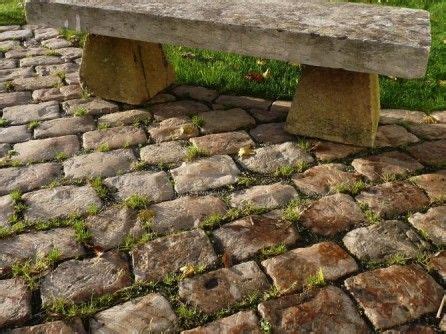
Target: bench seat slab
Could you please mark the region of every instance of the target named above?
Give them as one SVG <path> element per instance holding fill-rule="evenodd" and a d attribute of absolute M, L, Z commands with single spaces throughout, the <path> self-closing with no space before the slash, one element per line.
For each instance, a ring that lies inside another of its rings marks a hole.
<path fill-rule="evenodd" d="M 287 119 L 286 130 L 290 133 L 348 144 L 373 147 L 378 125 L 380 108 L 378 75 L 365 73 L 353 72 L 344 70 L 310 66 L 304 66 L 295 96 Z"/>
<path fill-rule="evenodd" d="M 160 44 L 96 35 L 88 35 L 85 45 L 80 71 L 81 84 L 94 94 L 106 99 L 131 104 L 142 104 L 170 85 L 174 80 L 174 72 L 167 60 Z"/>

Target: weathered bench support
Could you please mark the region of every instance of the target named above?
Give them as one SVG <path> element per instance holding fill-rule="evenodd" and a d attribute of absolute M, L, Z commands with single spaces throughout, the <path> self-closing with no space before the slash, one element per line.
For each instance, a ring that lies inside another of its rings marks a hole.
<path fill-rule="evenodd" d="M 286 130 L 290 133 L 333 141 L 342 143 L 373 147 L 378 125 L 380 108 L 378 75 L 348 71 L 344 70 L 310 66 L 304 66 L 301 78 L 287 119 Z"/>
<path fill-rule="evenodd" d="M 94 35 L 89 35 L 86 41 L 80 71 L 81 84 L 94 94 L 103 98 L 130 104 L 142 104 L 170 85 L 174 80 L 174 72 L 167 60 L 160 44 L 110 37 Z"/>

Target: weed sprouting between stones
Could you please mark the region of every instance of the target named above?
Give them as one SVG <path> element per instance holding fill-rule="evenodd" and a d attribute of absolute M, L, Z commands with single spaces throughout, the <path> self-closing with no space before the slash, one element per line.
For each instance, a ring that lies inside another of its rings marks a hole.
<path fill-rule="evenodd" d="M 194 145 L 189 145 L 186 150 L 186 154 L 185 159 L 190 162 L 197 159 L 201 157 L 205 157 L 209 155 L 209 153 L 202 149 Z"/>
<path fill-rule="evenodd" d="M 371 224 L 376 224 L 381 222 L 382 220 L 380 216 L 372 210 L 371 210 L 367 204 L 358 202 L 358 204 L 360 208 L 363 212 L 365 216 L 367 222 L 368 222 Z"/>
<path fill-rule="evenodd" d="M 308 162 L 304 161 L 299 161 L 297 164 L 293 165 L 286 165 L 278 167 L 274 174 L 277 177 L 289 177 L 296 173 L 301 173 L 308 169 L 310 165 Z"/>
<path fill-rule="evenodd" d="M 298 198 L 291 200 L 287 205 L 283 211 L 282 218 L 287 221 L 293 222 L 294 223 L 298 222 L 304 209 L 308 206 L 310 202 L 308 199 L 302 198 Z"/>
<path fill-rule="evenodd" d="M 98 177 L 96 177 L 89 180 L 89 185 L 93 188 L 100 199 L 106 201 L 111 200 L 112 196 L 111 192 L 104 183 L 102 178 Z"/>
<path fill-rule="evenodd" d="M 322 269 L 320 268 L 318 272 L 315 274 L 307 278 L 306 283 L 306 288 L 308 289 L 312 289 L 318 287 L 322 287 L 326 285 L 327 283 L 324 276 Z"/>
<path fill-rule="evenodd" d="M 151 200 L 146 196 L 138 195 L 139 194 L 134 194 L 124 200 L 124 204 L 128 207 L 136 210 L 147 209 L 150 204 L 151 204 Z"/>
<path fill-rule="evenodd" d="M 205 218 L 201 224 L 201 228 L 205 230 L 212 230 L 217 228 L 221 225 L 228 222 L 244 217 L 255 214 L 262 214 L 271 210 L 264 207 L 258 207 L 250 205 L 246 205 L 240 208 L 232 208 L 228 210 L 225 214 L 214 213 Z"/>
<path fill-rule="evenodd" d="M 0 118 L 0 127 L 5 127 L 9 125 L 10 123 L 10 121 L 4 118 Z"/>
<path fill-rule="evenodd" d="M 263 318 L 260 322 L 260 327 L 261 331 L 265 334 L 271 334 L 272 332 L 272 326 L 268 320 L 264 319 Z"/>
<path fill-rule="evenodd" d="M 29 130 L 33 130 L 39 127 L 41 123 L 39 122 L 41 121 L 33 120 L 35 121 L 31 121 L 28 125 L 27 127 Z"/>
<path fill-rule="evenodd" d="M 108 143 L 104 143 L 100 144 L 97 148 L 97 151 L 102 152 L 108 152 L 110 151 L 110 147 Z"/>
<path fill-rule="evenodd" d="M 205 124 L 205 123 L 204 119 L 200 116 L 199 115 L 195 115 L 191 117 L 191 121 L 196 127 L 200 128 L 204 126 Z"/>
<path fill-rule="evenodd" d="M 74 109 L 74 116 L 79 117 L 86 116 L 88 114 L 88 110 L 84 107 L 79 106 Z"/>
<path fill-rule="evenodd" d="M 9 222 L 13 225 L 22 221 L 24 216 L 24 212 L 26 211 L 27 207 L 25 203 L 22 198 L 22 192 L 19 190 L 14 190 L 10 193 L 10 197 L 13 202 L 13 207 L 14 211 L 12 215 L 9 218 Z"/>
<path fill-rule="evenodd" d="M 351 182 L 346 182 L 342 183 L 332 186 L 332 191 L 339 193 L 344 193 L 349 194 L 353 196 L 355 196 L 358 194 L 367 187 L 367 184 L 362 180 L 357 180 L 359 181 Z"/>
<path fill-rule="evenodd" d="M 281 243 L 281 244 L 276 245 L 265 248 L 262 249 L 260 253 L 262 257 L 262 258 L 266 258 L 279 255 L 284 253 L 287 252 L 287 248 L 285 244 Z"/>
<path fill-rule="evenodd" d="M 55 160 L 59 162 L 66 160 L 68 157 L 68 155 L 64 152 L 58 152 L 55 156 Z"/>

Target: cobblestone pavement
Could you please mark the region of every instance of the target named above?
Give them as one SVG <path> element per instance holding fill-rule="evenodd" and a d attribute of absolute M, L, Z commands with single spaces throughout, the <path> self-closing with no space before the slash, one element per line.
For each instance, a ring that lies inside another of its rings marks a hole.
<path fill-rule="evenodd" d="M 198 87 L 177 86 L 137 108 L 93 98 L 81 90 L 77 73 L 82 51 L 59 37 L 54 29 L 0 26 L 0 162 L 0 328 L 13 333 L 124 333 L 128 332 L 245 333 L 432 333 L 446 329 L 446 320 L 435 316 L 443 298 L 446 275 L 446 137 L 446 110 L 427 117 L 424 113 L 399 110 L 383 110 L 376 149 L 367 149 L 295 137 L 282 131 L 290 102 L 218 94 L 215 90 Z"/>

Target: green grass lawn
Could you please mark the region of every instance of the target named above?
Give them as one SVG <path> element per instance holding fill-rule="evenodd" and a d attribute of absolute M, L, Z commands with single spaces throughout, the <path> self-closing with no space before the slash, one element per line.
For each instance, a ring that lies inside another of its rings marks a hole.
<path fill-rule="evenodd" d="M 176 71 L 178 83 L 200 85 L 218 89 L 220 92 L 251 95 L 270 98 L 291 99 L 293 95 L 300 76 L 300 66 L 273 60 L 260 59 L 232 54 L 173 46 L 167 46 L 167 53 Z M 382 77 L 380 81 L 381 85 L 381 103 L 383 108 L 404 108 L 428 112 L 446 109 L 446 0 L 350 0 L 354 2 L 366 2 L 425 9 L 431 12 L 433 42 L 427 75 L 423 79 L 411 80 L 397 79 Z M 24 19 L 20 0 L 0 0 L 0 24 L 7 24 L 22 23 Z M 263 78 L 264 72 L 268 75 Z"/>

